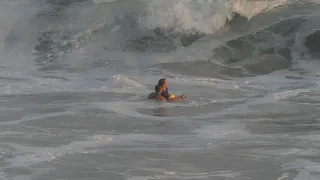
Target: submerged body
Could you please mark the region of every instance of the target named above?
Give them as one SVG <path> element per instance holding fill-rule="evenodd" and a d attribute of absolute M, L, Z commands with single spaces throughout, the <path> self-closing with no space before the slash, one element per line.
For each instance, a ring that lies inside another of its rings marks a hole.
<path fill-rule="evenodd" d="M 167 99 L 163 96 L 160 94 L 156 92 L 151 93 L 149 94 L 147 99 L 153 99 L 161 101 L 167 101 Z"/>

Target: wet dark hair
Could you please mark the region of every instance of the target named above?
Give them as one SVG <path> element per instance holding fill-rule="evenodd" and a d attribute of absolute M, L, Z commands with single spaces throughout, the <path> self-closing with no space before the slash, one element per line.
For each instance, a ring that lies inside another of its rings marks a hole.
<path fill-rule="evenodd" d="M 158 81 L 158 85 L 162 85 L 165 84 L 166 79 L 164 78 L 163 78 Z"/>
<path fill-rule="evenodd" d="M 155 88 L 155 92 L 159 92 L 161 90 L 161 86 L 160 85 L 156 85 Z"/>

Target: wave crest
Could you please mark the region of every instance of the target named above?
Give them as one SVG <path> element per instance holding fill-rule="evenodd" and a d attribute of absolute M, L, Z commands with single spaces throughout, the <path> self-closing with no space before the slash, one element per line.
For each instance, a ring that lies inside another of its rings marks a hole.
<path fill-rule="evenodd" d="M 235 12 L 249 19 L 264 11 L 270 10 L 274 7 L 284 4 L 288 1 L 286 0 L 262 1 L 231 0 L 157 0 L 150 0 L 146 2 L 146 13 L 140 17 L 140 27 L 148 29 L 154 29 L 159 27 L 180 32 L 199 32 L 209 34 L 221 29 L 225 25 L 227 21 L 232 19 Z"/>

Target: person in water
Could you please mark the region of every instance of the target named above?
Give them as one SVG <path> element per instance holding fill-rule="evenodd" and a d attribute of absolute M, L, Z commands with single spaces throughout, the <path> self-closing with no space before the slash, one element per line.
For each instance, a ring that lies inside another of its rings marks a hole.
<path fill-rule="evenodd" d="M 163 96 L 162 95 L 163 90 L 162 86 L 160 86 L 156 85 L 155 88 L 155 92 L 151 93 L 148 95 L 148 99 L 153 99 L 162 101 L 166 101 L 167 99 Z"/>
<path fill-rule="evenodd" d="M 148 97 L 148 99 L 154 99 L 164 101 L 174 101 L 179 100 L 186 99 L 186 96 L 184 95 L 182 95 L 178 97 L 174 97 L 174 96 L 169 94 L 168 89 L 168 81 L 167 83 L 166 79 L 160 79 L 155 87 L 155 92 L 151 93 Z"/>

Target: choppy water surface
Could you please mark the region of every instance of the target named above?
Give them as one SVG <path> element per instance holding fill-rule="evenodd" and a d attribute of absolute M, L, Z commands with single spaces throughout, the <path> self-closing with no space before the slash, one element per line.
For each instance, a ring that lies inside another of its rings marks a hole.
<path fill-rule="evenodd" d="M 61 1 L 40 0 L 14 1 L 2 0 L 0 6 L 0 180 L 7 180 L 78 180 L 95 179 L 158 180 L 199 179 L 231 180 L 320 180 L 320 70 L 320 47 L 319 2 L 311 1 L 177 0 L 67 0 Z M 161 103 L 145 99 L 159 79 L 165 77 L 169 83 L 169 91 L 177 95 L 184 94 L 188 97 L 185 102 Z"/>

